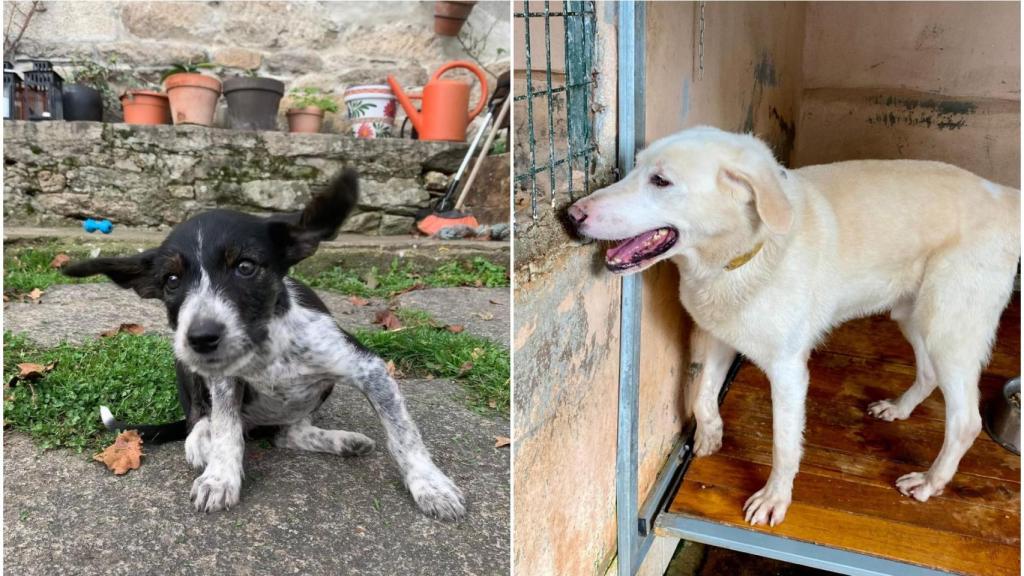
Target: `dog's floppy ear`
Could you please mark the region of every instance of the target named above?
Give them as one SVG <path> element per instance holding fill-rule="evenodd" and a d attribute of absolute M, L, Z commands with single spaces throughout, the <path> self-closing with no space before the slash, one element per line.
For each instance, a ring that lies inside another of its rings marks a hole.
<path fill-rule="evenodd" d="M 774 166 L 768 166 L 758 162 L 758 167 L 753 170 L 741 169 L 734 166 L 723 166 L 719 172 L 719 181 L 727 186 L 743 186 L 753 194 L 756 210 L 760 218 L 772 233 L 785 234 L 789 232 L 793 221 L 793 211 L 790 203 L 783 191 L 778 177 L 773 170 Z"/>
<path fill-rule="evenodd" d="M 316 250 L 320 242 L 332 238 L 358 201 L 358 175 L 355 170 L 347 169 L 332 180 L 327 189 L 313 198 L 301 212 L 272 217 L 270 225 L 272 237 L 283 248 L 285 261 L 289 267 L 313 254 Z"/>
<path fill-rule="evenodd" d="M 136 255 L 125 257 L 106 257 L 87 260 L 67 265 L 60 270 L 64 275 L 72 277 L 84 277 L 102 274 L 107 276 L 120 287 L 134 289 L 142 298 L 160 298 L 162 294 L 160 286 L 153 273 L 153 261 L 157 250 L 153 249 Z"/>

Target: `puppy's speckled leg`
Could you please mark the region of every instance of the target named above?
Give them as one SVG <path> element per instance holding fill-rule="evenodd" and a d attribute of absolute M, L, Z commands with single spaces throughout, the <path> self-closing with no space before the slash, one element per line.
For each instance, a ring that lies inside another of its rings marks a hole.
<path fill-rule="evenodd" d="M 341 430 L 326 430 L 312 425 L 307 418 L 300 422 L 283 428 L 274 439 L 275 446 L 291 449 L 336 454 L 344 456 L 358 456 L 367 454 L 373 450 L 375 445 L 374 441 L 363 434 Z"/>

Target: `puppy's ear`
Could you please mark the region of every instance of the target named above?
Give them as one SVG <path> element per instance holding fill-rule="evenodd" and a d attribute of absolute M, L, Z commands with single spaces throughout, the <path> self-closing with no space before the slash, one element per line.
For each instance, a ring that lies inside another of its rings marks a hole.
<path fill-rule="evenodd" d="M 339 228 L 358 201 L 358 175 L 355 170 L 347 169 L 335 177 L 325 191 L 314 197 L 301 212 L 271 218 L 271 234 L 275 242 L 283 248 L 285 261 L 289 267 L 313 254 L 321 242 L 335 236 Z"/>
<path fill-rule="evenodd" d="M 157 250 L 150 250 L 133 256 L 123 257 L 106 257 L 82 261 L 65 266 L 60 270 L 64 275 L 72 277 L 84 277 L 102 274 L 107 276 L 120 287 L 134 289 L 142 298 L 161 298 L 162 292 L 158 280 L 154 275 L 153 268 L 153 261 Z"/>
<path fill-rule="evenodd" d="M 783 192 L 780 180 L 774 169 L 774 165 L 770 166 L 764 163 L 756 163 L 754 169 L 741 169 L 734 166 L 724 166 L 720 169 L 718 177 L 720 183 L 729 186 L 742 186 L 752 193 L 758 215 L 771 232 L 778 234 L 787 234 L 791 228 L 793 220 L 793 212 L 791 204 Z"/>

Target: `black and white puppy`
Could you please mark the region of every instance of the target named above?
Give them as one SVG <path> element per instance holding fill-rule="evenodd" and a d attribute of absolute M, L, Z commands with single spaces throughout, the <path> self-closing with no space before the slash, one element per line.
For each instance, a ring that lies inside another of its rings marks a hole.
<path fill-rule="evenodd" d="M 243 475 L 243 450 L 245 436 L 270 433 L 278 447 L 354 456 L 371 452 L 375 442 L 361 433 L 314 427 L 310 417 L 325 401 L 337 382 L 351 385 L 363 392 L 380 418 L 387 435 L 388 446 L 417 505 L 425 514 L 444 519 L 458 519 L 466 513 L 460 489 L 435 465 L 384 362 L 343 331 L 311 289 L 286 275 L 291 267 L 314 253 L 320 242 L 333 236 L 358 199 L 358 180 L 355 171 L 346 171 L 300 212 L 263 218 L 228 210 L 212 210 L 177 225 L 159 247 L 130 257 L 93 259 L 64 267 L 64 274 L 77 277 L 105 274 L 121 287 L 134 289 L 141 297 L 163 300 L 174 335 L 178 390 L 186 421 L 152 426 L 135 426 L 149 443 L 185 438 L 186 459 L 193 467 L 205 469 L 192 485 L 191 498 L 197 510 L 209 512 L 237 504 Z M 105 408 L 100 411 L 108 427 L 125 428 Z"/>

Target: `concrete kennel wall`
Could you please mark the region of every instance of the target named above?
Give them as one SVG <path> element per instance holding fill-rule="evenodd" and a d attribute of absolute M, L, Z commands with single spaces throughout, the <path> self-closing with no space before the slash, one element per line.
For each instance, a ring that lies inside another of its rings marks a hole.
<path fill-rule="evenodd" d="M 804 52 L 804 80 L 795 159 L 797 166 L 860 158 L 915 158 L 941 160 L 961 166 L 995 182 L 1020 187 L 1020 3 L 1010 2 L 959 2 L 937 3 L 897 2 L 823 3 L 808 4 Z"/>
<path fill-rule="evenodd" d="M 551 208 L 546 194 L 542 197 L 539 218 L 535 221 L 517 203 L 529 200 L 517 191 L 515 302 L 516 317 L 513 337 L 515 392 L 513 400 L 514 526 L 513 566 L 516 573 L 534 576 L 561 575 L 597 576 L 604 574 L 615 553 L 615 457 L 619 324 L 620 280 L 604 272 L 599 244 L 581 245 L 561 227 L 558 216 L 569 196 L 560 192 L 556 209 Z M 616 54 L 615 3 L 599 1 L 596 5 L 596 84 L 593 95 L 599 164 L 590 181 L 595 189 L 608 183 L 606 166 L 614 162 L 616 135 Z M 543 21 L 530 30 L 540 65 L 544 64 Z M 515 18 L 516 54 L 521 54 L 525 28 L 521 18 Z M 546 126 L 546 99 L 535 101 L 536 121 Z M 525 109 L 516 104 L 517 138 L 523 131 Z M 564 56 L 552 55 L 556 77 L 564 67 Z M 543 2 L 531 2 L 531 10 L 544 11 Z M 523 78 L 522 61 L 515 71 L 518 82 Z M 549 10 L 561 11 L 562 2 L 552 2 Z M 558 37 L 552 29 L 552 49 Z M 517 150 L 516 162 L 522 162 L 521 150 Z M 566 138 L 556 127 L 556 138 Z M 522 2 L 512 7 L 521 12 Z"/>

